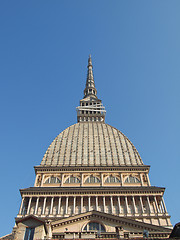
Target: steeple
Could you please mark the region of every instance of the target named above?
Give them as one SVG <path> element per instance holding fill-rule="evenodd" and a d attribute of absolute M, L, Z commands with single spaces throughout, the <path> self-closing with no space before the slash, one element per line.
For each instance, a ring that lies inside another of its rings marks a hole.
<path fill-rule="evenodd" d="M 87 73 L 86 86 L 84 90 L 84 97 L 81 101 L 80 99 L 80 106 L 76 108 L 77 112 L 77 121 L 80 122 L 85 122 L 89 121 L 94 122 L 104 122 L 105 118 L 106 111 L 104 105 L 103 107 L 102 102 L 101 100 L 97 98 L 97 90 L 96 90 L 94 81 L 93 70 L 91 55 L 89 55 L 88 62 L 88 67 L 87 65 L 88 70 Z"/>
<path fill-rule="evenodd" d="M 88 64 L 87 69 L 88 67 L 87 75 L 86 86 L 84 90 L 84 98 L 86 98 L 88 96 L 93 96 L 97 98 L 97 91 L 95 87 L 93 72 L 93 68 L 91 56 L 90 54 L 88 60 Z"/>

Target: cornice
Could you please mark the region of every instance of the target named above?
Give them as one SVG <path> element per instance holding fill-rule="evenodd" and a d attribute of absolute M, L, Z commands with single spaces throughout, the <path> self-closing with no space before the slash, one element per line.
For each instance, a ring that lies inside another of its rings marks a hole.
<path fill-rule="evenodd" d="M 128 195 L 126 196 L 137 195 L 143 195 L 147 194 L 149 195 L 154 194 L 158 194 L 162 195 L 164 193 L 165 189 L 165 188 L 158 187 L 154 187 L 149 187 L 100 187 L 76 187 L 72 188 L 64 187 L 32 187 L 24 189 L 20 189 L 21 196 L 22 195 L 32 195 L 37 196 L 35 195 L 52 196 L 50 195 L 57 196 L 91 196 L 89 195 L 96 196 L 110 195 L 113 196 L 121 196 Z"/>
<path fill-rule="evenodd" d="M 85 167 L 79 166 L 61 166 L 63 167 L 55 166 L 34 166 L 35 171 L 37 174 L 37 170 L 39 172 L 77 172 L 88 172 L 92 171 L 101 172 L 117 171 L 124 172 L 139 172 L 137 171 L 145 172 L 149 172 L 150 166 L 148 165 L 144 165 L 140 166 L 89 166 Z"/>

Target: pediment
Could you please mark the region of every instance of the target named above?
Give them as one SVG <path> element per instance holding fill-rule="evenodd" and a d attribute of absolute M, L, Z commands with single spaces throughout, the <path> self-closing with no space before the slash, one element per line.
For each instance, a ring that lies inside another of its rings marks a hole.
<path fill-rule="evenodd" d="M 72 226 L 72 224 L 79 224 L 80 222 L 97 221 L 105 223 L 108 225 L 115 227 L 122 226 L 129 229 L 137 229 L 137 231 L 141 231 L 145 229 L 151 232 L 171 232 L 171 230 L 167 228 L 162 227 L 146 223 L 131 219 L 127 217 L 123 217 L 117 216 L 110 214 L 105 213 L 96 211 L 90 211 L 88 212 L 79 214 L 69 217 L 58 220 L 51 222 L 52 229 L 56 230 L 62 227 Z"/>
<path fill-rule="evenodd" d="M 27 226 L 30 227 L 36 227 L 42 225 L 44 225 L 45 230 L 47 233 L 47 229 L 46 226 L 45 221 L 44 221 L 41 219 L 33 215 L 31 215 L 21 218 L 17 218 L 16 220 L 16 224 L 22 223 Z"/>

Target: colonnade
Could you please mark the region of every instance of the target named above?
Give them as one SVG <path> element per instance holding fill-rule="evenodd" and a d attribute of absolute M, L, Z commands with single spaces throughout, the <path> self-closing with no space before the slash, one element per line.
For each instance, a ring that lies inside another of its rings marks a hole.
<path fill-rule="evenodd" d="M 65 196 L 55 197 L 53 196 L 41 197 L 26 197 L 22 198 L 21 207 L 20 205 L 19 215 L 27 215 L 31 214 L 43 216 L 68 216 L 81 213 L 86 212 L 93 210 L 99 211 L 116 215 L 140 215 L 145 214 L 149 215 L 154 214 L 163 214 L 167 213 L 167 211 L 163 197 L 159 202 L 157 196 Z"/>

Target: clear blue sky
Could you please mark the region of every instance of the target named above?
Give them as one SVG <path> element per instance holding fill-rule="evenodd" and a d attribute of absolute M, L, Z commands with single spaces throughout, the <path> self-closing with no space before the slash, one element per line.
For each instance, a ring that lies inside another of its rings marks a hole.
<path fill-rule="evenodd" d="M 82 97 L 86 79 L 87 61 L 88 56 L 91 52 L 94 68 L 94 75 L 99 98 L 102 99 L 107 111 L 106 122 L 122 131 L 134 144 L 138 150 L 145 164 L 151 165 L 150 174 L 151 185 L 166 187 L 164 198 L 173 224 L 180 221 L 180 207 L 179 203 L 180 195 L 179 187 L 180 179 L 180 96 L 180 0 L 143 1 L 133 0 L 112 1 L 100 0 L 96 1 L 40 0 L 36 1 L 0 0 L 0 78 L 1 82 L 0 93 L 0 147 L 1 172 L 0 177 L 1 195 L 0 214 L 0 236 L 11 232 L 20 204 L 21 199 L 19 189 L 33 186 L 35 177 L 33 166 L 39 165 L 46 150 L 53 139 L 63 130 L 76 122 L 76 107 Z"/>

